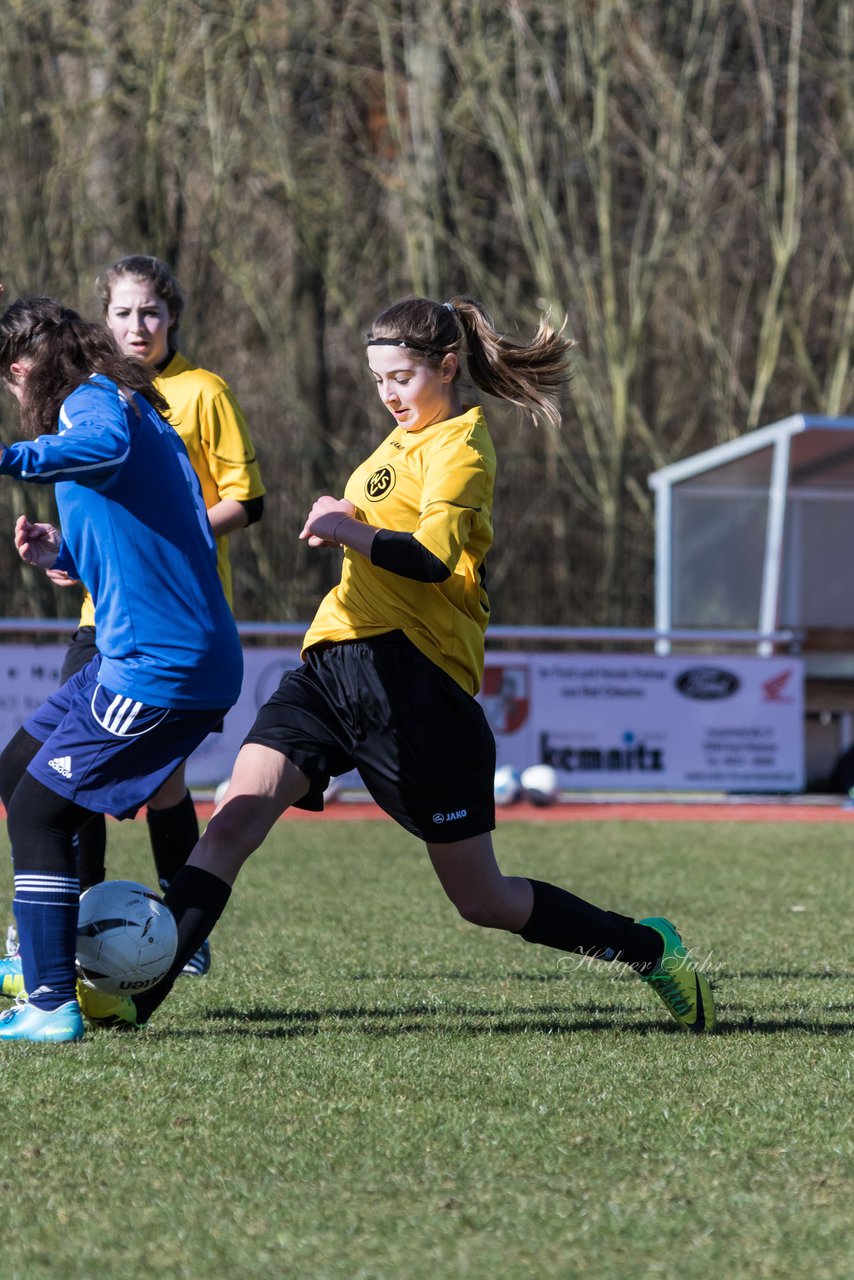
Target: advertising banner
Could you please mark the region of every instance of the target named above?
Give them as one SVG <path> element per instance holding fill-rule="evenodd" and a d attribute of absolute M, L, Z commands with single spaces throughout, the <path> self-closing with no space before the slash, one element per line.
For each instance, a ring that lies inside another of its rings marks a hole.
<path fill-rule="evenodd" d="M 223 732 L 209 735 L 189 760 L 187 768 L 187 783 L 196 788 L 214 787 L 228 776 L 242 741 L 252 724 L 258 709 L 276 688 L 284 670 L 299 664 L 298 649 L 246 648 L 244 652 L 245 669 L 241 697 L 226 717 Z M 27 717 L 58 687 L 65 645 L 0 645 L 0 747 L 5 744 Z"/>
<path fill-rule="evenodd" d="M 740 792 L 798 792 L 804 785 L 803 673 L 801 660 L 789 658 L 568 654 L 491 654 L 481 697 L 496 738 L 499 763 L 522 768 L 536 762 L 554 766 L 562 788 L 585 790 L 678 790 Z"/>
<path fill-rule="evenodd" d="M 802 791 L 804 782 L 803 664 L 795 658 L 657 656 L 649 654 L 561 654 L 488 652 L 481 701 L 496 738 L 498 762 L 522 769 L 537 762 L 553 765 L 562 788 L 574 790 L 679 790 L 753 793 Z M 212 787 L 229 775 L 236 753 L 257 712 L 276 687 L 283 672 L 299 662 L 296 648 L 245 648 L 245 674 L 241 698 L 226 718 L 223 734 L 211 734 L 189 760 L 188 781 L 196 788 Z M 0 746 L 6 742 L 29 714 L 57 687 L 65 646 L 4 645 L 0 647 Z"/>

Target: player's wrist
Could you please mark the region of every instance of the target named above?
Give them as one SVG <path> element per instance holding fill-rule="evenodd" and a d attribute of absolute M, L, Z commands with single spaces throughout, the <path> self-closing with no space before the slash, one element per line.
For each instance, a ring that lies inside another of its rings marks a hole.
<path fill-rule="evenodd" d="M 334 526 L 332 531 L 330 540 L 340 547 L 345 545 L 339 540 L 339 530 L 350 521 L 351 517 L 347 515 L 344 515 L 339 517 Z"/>

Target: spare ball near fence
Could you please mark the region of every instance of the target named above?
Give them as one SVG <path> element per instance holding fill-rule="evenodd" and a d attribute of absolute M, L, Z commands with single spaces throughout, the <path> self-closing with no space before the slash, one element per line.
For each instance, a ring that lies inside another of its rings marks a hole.
<path fill-rule="evenodd" d="M 496 806 L 505 807 L 520 801 L 522 793 L 522 785 L 519 771 L 510 765 L 502 765 L 496 771 L 494 777 L 494 794 Z"/>
<path fill-rule="evenodd" d="M 555 803 L 558 798 L 559 789 L 556 771 L 550 765 L 538 764 L 527 767 L 521 774 L 521 784 L 523 796 L 529 803 L 539 806 L 546 806 Z"/>

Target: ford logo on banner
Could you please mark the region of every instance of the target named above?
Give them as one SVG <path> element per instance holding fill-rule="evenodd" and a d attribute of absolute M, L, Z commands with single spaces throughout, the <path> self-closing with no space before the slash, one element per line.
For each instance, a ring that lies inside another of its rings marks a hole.
<path fill-rule="evenodd" d="M 682 695 L 689 698 L 701 700 L 711 700 L 727 698 L 736 693 L 740 686 L 740 679 L 730 671 L 714 667 L 705 666 L 691 668 L 681 673 L 675 680 L 675 686 Z"/>

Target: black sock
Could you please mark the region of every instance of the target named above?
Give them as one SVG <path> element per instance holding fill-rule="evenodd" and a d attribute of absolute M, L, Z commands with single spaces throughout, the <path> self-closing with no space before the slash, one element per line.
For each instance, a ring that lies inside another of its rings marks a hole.
<path fill-rule="evenodd" d="M 134 997 L 140 1023 L 145 1022 L 166 997 L 187 961 L 210 934 L 226 906 L 231 892 L 230 886 L 218 877 L 197 866 L 185 866 L 177 871 L 165 893 L 164 900 L 175 917 L 178 929 L 178 947 L 175 960 L 163 980 L 146 992 Z"/>
<path fill-rule="evenodd" d="M 94 885 L 101 883 L 105 878 L 106 828 L 106 820 L 103 814 L 98 813 L 93 815 L 78 831 L 74 839 L 81 893 Z"/>
<path fill-rule="evenodd" d="M 184 866 L 199 839 L 199 827 L 194 804 L 189 790 L 179 803 L 168 809 L 147 809 L 147 819 L 151 846 L 159 883 L 163 887 L 169 884 L 179 869 Z"/>
<path fill-rule="evenodd" d="M 534 895 L 534 905 L 528 921 L 518 935 L 527 941 L 604 960 L 620 960 L 630 965 L 642 974 L 650 971 L 663 952 L 663 939 L 654 929 L 635 923 L 631 918 L 605 911 L 553 885 L 530 879 Z"/>

